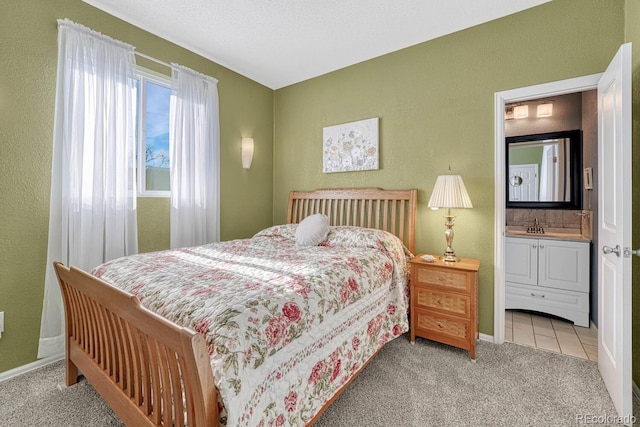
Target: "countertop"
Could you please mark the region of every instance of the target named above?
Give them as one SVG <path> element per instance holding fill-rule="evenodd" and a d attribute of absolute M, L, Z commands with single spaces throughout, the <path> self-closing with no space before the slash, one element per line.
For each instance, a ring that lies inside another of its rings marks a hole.
<path fill-rule="evenodd" d="M 546 229 L 545 227 L 544 233 L 528 233 L 526 227 L 510 227 L 508 226 L 505 232 L 505 236 L 541 239 L 562 240 L 589 242 L 592 240 L 582 235 L 580 229 L 556 228 L 552 228 Z"/>

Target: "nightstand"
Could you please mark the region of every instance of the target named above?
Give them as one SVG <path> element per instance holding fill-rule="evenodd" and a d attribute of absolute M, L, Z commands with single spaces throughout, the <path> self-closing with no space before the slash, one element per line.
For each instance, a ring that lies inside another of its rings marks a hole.
<path fill-rule="evenodd" d="M 421 254 L 411 260 L 412 270 L 410 284 L 410 326 L 411 342 L 414 343 L 417 336 L 469 350 L 471 360 L 475 362 L 476 356 L 476 340 L 478 336 L 478 272 L 480 265 L 479 259 L 461 258 L 459 262 L 444 262 L 437 257 L 433 262 L 422 261 Z"/>

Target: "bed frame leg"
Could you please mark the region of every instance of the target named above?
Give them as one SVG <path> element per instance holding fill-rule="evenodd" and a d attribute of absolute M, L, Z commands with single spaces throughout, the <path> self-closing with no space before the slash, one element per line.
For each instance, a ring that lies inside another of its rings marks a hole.
<path fill-rule="evenodd" d="M 72 362 L 68 359 L 66 359 L 66 384 L 67 386 L 71 386 L 77 383 L 78 381 L 78 370 L 74 363 Z"/>

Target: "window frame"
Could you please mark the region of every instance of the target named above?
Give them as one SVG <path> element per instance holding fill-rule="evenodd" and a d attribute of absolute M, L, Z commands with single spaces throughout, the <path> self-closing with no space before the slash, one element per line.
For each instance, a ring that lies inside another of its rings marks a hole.
<path fill-rule="evenodd" d="M 146 190 L 146 183 L 146 93 L 145 82 L 147 81 L 171 89 L 171 77 L 139 66 L 137 66 L 136 73 L 136 77 L 138 84 L 136 113 L 137 125 L 137 139 L 136 143 L 137 147 L 137 197 L 160 197 L 169 198 L 171 195 L 171 190 Z M 174 96 L 172 92 L 171 97 Z"/>

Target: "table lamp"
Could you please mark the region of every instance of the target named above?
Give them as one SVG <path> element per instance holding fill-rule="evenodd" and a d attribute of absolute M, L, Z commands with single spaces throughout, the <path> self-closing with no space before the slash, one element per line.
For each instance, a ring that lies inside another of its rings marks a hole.
<path fill-rule="evenodd" d="M 447 214 L 444 216 L 446 229 L 445 232 L 445 238 L 447 246 L 441 259 L 446 262 L 456 262 L 460 260 L 455 254 L 452 245 L 454 235 L 452 227 L 455 216 L 451 215 L 451 208 L 473 208 L 472 204 L 464 184 L 461 176 L 449 174 L 438 176 L 430 199 L 428 203 L 428 207 L 435 210 L 442 208 L 447 208 Z"/>

